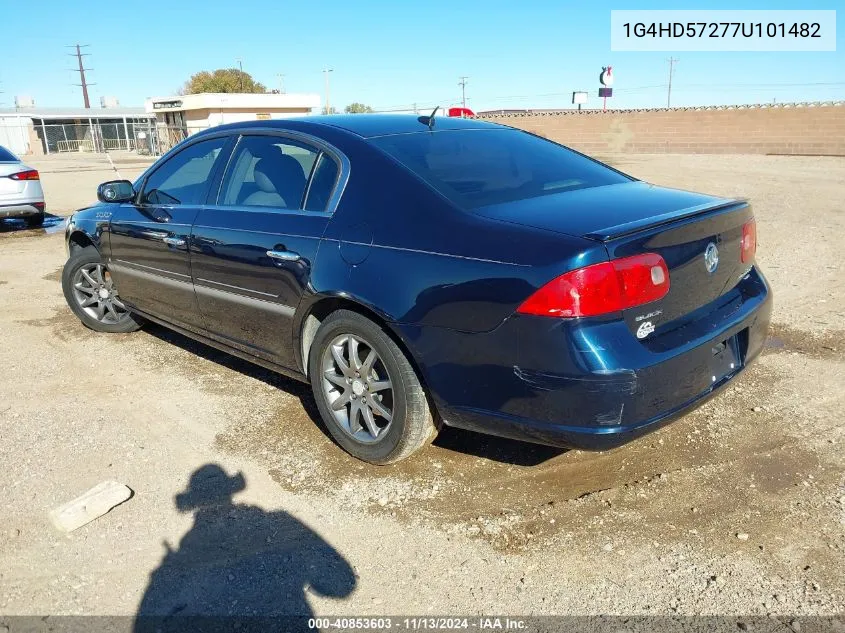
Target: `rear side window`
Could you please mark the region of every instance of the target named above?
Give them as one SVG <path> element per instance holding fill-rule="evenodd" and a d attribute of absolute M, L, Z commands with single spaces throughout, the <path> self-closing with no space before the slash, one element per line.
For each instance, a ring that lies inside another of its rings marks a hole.
<path fill-rule="evenodd" d="M 0 162 L 19 162 L 19 159 L 7 149 L 1 146 L 0 147 Z"/>
<path fill-rule="evenodd" d="M 141 200 L 141 204 L 166 205 L 195 205 L 204 203 L 207 184 L 210 175 L 223 147 L 229 137 L 218 137 L 196 143 L 180 151 L 161 165 L 147 178 Z"/>
<path fill-rule="evenodd" d="M 415 173 L 446 197 L 462 208 L 470 209 L 557 193 L 631 181 L 628 177 L 560 145 L 520 131 L 519 130 L 467 130 L 428 132 L 380 137 L 372 140 L 374 144 Z"/>
<path fill-rule="evenodd" d="M 321 153 L 309 187 L 305 208 L 306 210 L 315 211 L 325 211 L 327 207 L 337 181 L 339 171 L 338 166 L 335 160 L 325 153 Z"/>
<path fill-rule="evenodd" d="M 273 136 L 258 136 L 242 136 L 235 150 L 223 182 L 220 204 L 228 206 L 248 206 L 287 209 L 301 209 L 308 179 L 317 160 L 319 152 L 308 146 L 290 139 Z"/>

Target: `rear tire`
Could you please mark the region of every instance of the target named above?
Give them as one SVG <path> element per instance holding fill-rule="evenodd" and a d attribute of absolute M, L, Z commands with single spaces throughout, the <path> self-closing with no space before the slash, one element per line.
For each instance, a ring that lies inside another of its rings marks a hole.
<path fill-rule="evenodd" d="M 360 314 L 346 310 L 340 310 L 327 317 L 318 330 L 309 352 L 309 376 L 314 396 L 323 421 L 336 442 L 354 457 L 373 464 L 383 465 L 402 461 L 434 438 L 435 427 L 424 390 L 414 369 L 400 348 L 379 326 Z"/>
<path fill-rule="evenodd" d="M 139 329 L 143 324 L 143 320 L 130 312 L 120 300 L 107 269 L 95 247 L 89 246 L 72 252 L 63 269 L 62 278 L 63 293 L 69 306 L 86 327 L 98 332 L 127 333 Z"/>
<path fill-rule="evenodd" d="M 45 219 L 45 215 L 43 212 L 38 214 L 24 217 L 24 221 L 29 228 L 34 228 L 41 227 L 43 224 Z"/>

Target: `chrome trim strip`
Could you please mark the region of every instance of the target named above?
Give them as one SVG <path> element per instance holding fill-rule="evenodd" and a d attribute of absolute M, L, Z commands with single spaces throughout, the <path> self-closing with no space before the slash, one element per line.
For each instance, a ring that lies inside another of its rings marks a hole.
<path fill-rule="evenodd" d="M 120 264 L 110 263 L 109 268 L 114 272 L 117 268 L 117 272 L 121 272 L 131 276 L 141 277 L 149 281 L 178 289 L 185 292 L 191 292 L 193 285 L 190 281 L 184 281 L 161 275 L 153 274 L 145 271 L 139 270 L 129 266 L 125 266 Z"/>
<path fill-rule="evenodd" d="M 274 298 L 278 298 L 278 295 L 271 294 L 242 287 L 228 284 L 207 279 L 201 278 L 196 278 L 195 282 L 202 282 L 212 284 L 243 291 L 266 296 Z"/>
<path fill-rule="evenodd" d="M 201 225 L 195 225 L 195 229 L 203 229 L 225 231 L 227 232 L 232 231 L 276 236 L 302 239 L 321 240 L 321 236 L 306 235 L 277 232 L 261 231 L 250 229 L 243 229 L 228 227 Z M 230 207 L 221 207 L 221 209 L 230 209 Z"/>
<path fill-rule="evenodd" d="M 289 318 L 294 316 L 295 308 L 284 304 L 276 303 L 239 294 L 212 288 L 195 283 L 194 288 L 197 293 L 205 295 L 207 297 L 241 305 L 249 308 L 258 309 L 277 314 Z"/>
<path fill-rule="evenodd" d="M 119 259 L 114 259 L 113 261 L 122 263 L 121 264 L 120 268 L 129 270 L 137 268 L 141 268 L 147 270 L 154 271 L 157 273 L 163 273 L 167 275 L 173 275 L 190 279 L 190 275 L 175 272 L 144 265 Z"/>
<path fill-rule="evenodd" d="M 191 227 L 193 224 L 185 223 L 180 223 L 162 222 L 142 220 L 128 220 L 120 219 L 117 224 L 124 225 L 131 225 L 135 224 L 156 226 L 161 227 L 166 226 L 166 228 L 170 229 L 170 227 Z M 155 208 L 164 208 L 164 205 L 155 205 Z M 191 205 L 193 207 L 199 205 Z M 151 206 L 150 204 L 145 206 Z"/>
<path fill-rule="evenodd" d="M 327 218 L 331 217 L 332 213 L 321 211 L 310 211 L 302 209 L 292 209 L 277 207 L 271 207 L 235 205 L 203 205 L 202 209 L 233 211 L 248 213 L 269 213 L 281 215 L 288 215 L 322 217 Z"/>

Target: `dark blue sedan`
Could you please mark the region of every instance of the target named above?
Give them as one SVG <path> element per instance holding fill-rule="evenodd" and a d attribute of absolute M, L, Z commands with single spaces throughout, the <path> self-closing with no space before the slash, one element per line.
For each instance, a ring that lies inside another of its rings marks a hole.
<path fill-rule="evenodd" d="M 649 185 L 555 143 L 521 131 L 474 120 L 405 116 L 349 115 L 223 125 L 192 136 L 151 166 L 135 183 L 116 181 L 99 186 L 97 205 L 74 213 L 68 224 L 63 289 L 69 305 L 86 326 L 101 332 L 129 332 L 150 320 L 311 385 L 322 419 L 339 445 L 362 460 L 385 465 L 407 457 L 431 439 L 441 424 L 538 443 L 594 449 L 616 447 L 691 410 L 734 378 L 761 352 L 770 317 L 772 293 L 755 262 L 756 228 L 749 203 Z"/>

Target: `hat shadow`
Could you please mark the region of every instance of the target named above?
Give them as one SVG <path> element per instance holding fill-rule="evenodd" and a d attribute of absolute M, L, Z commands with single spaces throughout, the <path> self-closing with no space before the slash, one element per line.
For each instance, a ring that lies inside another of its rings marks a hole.
<path fill-rule="evenodd" d="M 174 498 L 179 511 L 194 513 L 194 523 L 175 548 L 164 542 L 165 554 L 159 566 L 152 572 L 135 620 L 135 632 L 231 630 L 236 623 L 239 630 L 308 630 L 307 620 L 314 615 L 306 595 L 312 594 L 340 599 L 349 596 L 356 586 L 356 576 L 351 566 L 339 552 L 309 527 L 285 511 L 266 511 L 256 506 L 234 502 L 233 495 L 247 488 L 243 474 L 228 475 L 218 464 L 206 464 L 192 473 L 188 488 Z"/>

